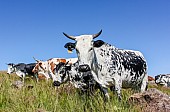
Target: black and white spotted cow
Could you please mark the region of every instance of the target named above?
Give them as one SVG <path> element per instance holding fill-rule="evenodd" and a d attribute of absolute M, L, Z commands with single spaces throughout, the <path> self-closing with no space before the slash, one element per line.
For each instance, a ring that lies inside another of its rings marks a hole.
<path fill-rule="evenodd" d="M 166 74 L 168 75 L 162 74 L 155 76 L 155 83 L 159 85 L 162 85 L 166 87 L 170 87 L 170 75 Z"/>
<path fill-rule="evenodd" d="M 147 68 L 146 61 L 143 56 L 141 52 L 137 51 L 129 50 L 125 50 L 117 48 L 109 44 L 104 42 L 101 40 L 94 41 L 95 38 L 99 36 L 102 32 L 102 29 L 99 33 L 92 35 L 82 35 L 74 37 L 75 36 L 70 36 L 64 33 L 63 34 L 70 39 L 77 41 L 74 43 L 68 43 L 64 46 L 69 50 L 76 49 L 76 54 L 77 52 L 79 66 L 78 68 L 80 72 L 86 72 L 90 71 L 92 74 L 95 80 L 99 83 L 102 88 L 102 91 L 107 98 L 109 98 L 109 96 L 107 88 L 113 86 L 118 95 L 118 98 L 121 99 L 121 88 L 132 88 L 134 89 L 142 92 L 146 90 L 148 81 Z"/>
<path fill-rule="evenodd" d="M 36 64 L 37 63 L 32 63 L 28 64 L 20 63 L 16 64 L 10 63 L 8 65 L 8 69 L 7 74 L 15 73 L 21 78 L 22 78 L 23 83 L 25 79 L 26 74 L 27 75 L 30 76 L 34 76 L 38 82 L 38 75 L 33 73 L 32 71 Z"/>
<path fill-rule="evenodd" d="M 84 92 L 91 91 L 89 92 L 93 92 L 93 91 L 98 88 L 98 84 L 94 79 L 90 71 L 88 72 L 84 72 L 86 73 L 80 72 L 78 71 L 78 67 L 79 67 L 77 62 L 72 64 L 73 65 L 68 64 L 68 62 L 66 63 L 61 62 L 57 65 L 56 66 L 55 71 L 56 69 L 56 75 L 57 73 L 56 78 L 57 80 L 53 82 L 54 86 L 60 86 L 60 84 L 65 83 L 69 81 L 71 83 L 76 87 L 74 88 L 78 88 L 80 89 Z"/>

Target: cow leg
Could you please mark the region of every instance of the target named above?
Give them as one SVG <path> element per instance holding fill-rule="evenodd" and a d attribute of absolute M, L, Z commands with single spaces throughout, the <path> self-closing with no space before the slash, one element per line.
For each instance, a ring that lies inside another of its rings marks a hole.
<path fill-rule="evenodd" d="M 103 93 L 105 100 L 106 101 L 108 101 L 110 98 L 108 91 L 109 90 L 105 87 L 101 87 L 103 86 L 99 85 L 99 88 L 102 93 Z"/>
<path fill-rule="evenodd" d="M 115 91 L 115 86 L 110 86 L 110 90 L 113 91 Z"/>
<path fill-rule="evenodd" d="M 25 80 L 25 75 L 27 74 L 23 73 L 22 77 L 22 81 L 24 84 Z"/>
<path fill-rule="evenodd" d="M 140 91 L 143 92 L 146 90 L 147 90 L 148 82 L 148 75 L 145 75 L 141 84 L 141 88 Z"/>
<path fill-rule="evenodd" d="M 48 81 L 49 77 L 50 78 L 48 73 L 40 73 L 42 74 L 46 77 L 46 81 Z"/>
<path fill-rule="evenodd" d="M 108 89 L 107 88 L 103 88 L 103 92 L 107 101 L 108 99 L 109 101 L 110 97 L 108 91 Z"/>
<path fill-rule="evenodd" d="M 37 73 L 33 75 L 35 76 L 37 83 L 39 81 L 38 74 Z"/>
<path fill-rule="evenodd" d="M 26 74 L 20 71 L 17 71 L 16 74 L 20 77 L 22 82 L 24 83 L 25 75 Z"/>
<path fill-rule="evenodd" d="M 123 99 L 122 98 L 121 95 L 122 81 L 119 77 L 118 79 L 115 79 L 115 91 L 117 94 L 119 100 Z"/>

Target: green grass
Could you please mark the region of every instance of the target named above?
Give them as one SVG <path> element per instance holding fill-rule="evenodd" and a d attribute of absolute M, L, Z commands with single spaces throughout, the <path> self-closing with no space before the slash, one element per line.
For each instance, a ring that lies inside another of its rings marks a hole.
<path fill-rule="evenodd" d="M 42 80 L 37 83 L 35 80 L 28 78 L 25 83 L 24 87 L 20 89 L 14 88 L 16 87 L 11 86 L 11 82 L 15 81 L 20 79 L 14 74 L 10 76 L 8 75 L 4 72 L 0 72 L 0 112 L 136 112 L 141 111 L 140 108 L 134 107 L 130 105 L 127 103 L 128 97 L 132 94 L 132 90 L 124 90 L 122 91 L 123 99 L 121 102 L 118 101 L 116 95 L 110 91 L 109 93 L 111 97 L 109 101 L 108 102 L 104 102 L 103 98 L 100 93 L 101 92 L 97 91 L 94 96 L 80 95 L 78 91 L 72 85 L 68 84 L 62 85 L 62 86 L 58 88 L 54 88 L 51 81 L 48 81 Z M 30 89 L 27 87 L 30 85 L 34 86 Z M 170 92 L 167 93 L 170 94 Z"/>

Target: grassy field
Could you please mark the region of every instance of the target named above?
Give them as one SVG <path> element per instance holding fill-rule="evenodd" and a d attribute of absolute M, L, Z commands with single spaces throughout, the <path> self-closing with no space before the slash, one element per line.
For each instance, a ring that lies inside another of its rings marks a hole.
<path fill-rule="evenodd" d="M 98 90 L 94 96 L 80 95 L 78 91 L 72 85 L 68 84 L 62 85 L 62 86 L 58 88 L 54 88 L 51 81 L 40 80 L 38 83 L 34 80 L 30 78 L 27 78 L 24 86 L 20 89 L 16 88 L 10 85 L 15 81 L 20 79 L 14 74 L 10 75 L 10 76 L 4 72 L 0 72 L 0 112 L 139 112 L 142 110 L 138 107 L 130 106 L 127 102 L 128 98 L 131 94 L 133 94 L 131 90 L 123 90 L 123 100 L 120 102 L 118 101 L 116 96 L 113 92 L 109 92 L 111 97 L 111 98 L 108 102 L 104 102 L 103 98 Z M 160 89 L 168 94 L 170 94 L 170 92 L 165 89 L 158 87 L 158 89 Z"/>

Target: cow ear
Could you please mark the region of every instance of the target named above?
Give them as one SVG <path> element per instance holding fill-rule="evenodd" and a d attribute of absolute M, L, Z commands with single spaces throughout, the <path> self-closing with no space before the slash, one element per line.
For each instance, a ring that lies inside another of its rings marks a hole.
<path fill-rule="evenodd" d="M 64 47 L 70 51 L 74 50 L 75 48 L 75 43 L 67 42 L 69 43 L 66 43 Z"/>
<path fill-rule="evenodd" d="M 100 47 L 105 43 L 101 40 L 96 40 L 98 41 L 94 41 L 93 46 L 96 47 Z"/>

